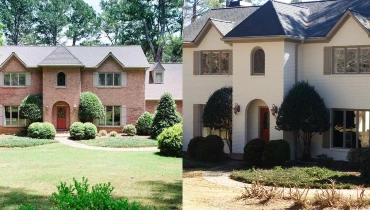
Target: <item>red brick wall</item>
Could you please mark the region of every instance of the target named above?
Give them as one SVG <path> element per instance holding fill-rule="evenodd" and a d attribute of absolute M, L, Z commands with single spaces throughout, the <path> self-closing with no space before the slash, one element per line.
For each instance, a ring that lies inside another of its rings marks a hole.
<path fill-rule="evenodd" d="M 155 104 L 156 106 L 159 102 L 159 99 L 158 101 L 156 100 L 146 100 L 146 111 L 151 112 L 149 113 L 154 113 L 155 111 Z M 181 114 L 182 114 L 182 101 L 178 100 L 176 101 L 175 102 L 177 107 L 177 111 Z"/>
<path fill-rule="evenodd" d="M 16 132 L 27 128 L 23 127 L 1 127 L 0 125 L 0 134 L 8 134 L 12 135 L 17 133 Z"/>

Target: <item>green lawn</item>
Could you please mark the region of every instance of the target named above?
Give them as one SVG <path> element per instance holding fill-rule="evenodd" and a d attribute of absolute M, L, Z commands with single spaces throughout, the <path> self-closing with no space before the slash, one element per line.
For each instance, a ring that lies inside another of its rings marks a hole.
<path fill-rule="evenodd" d="M 113 195 L 118 198 L 123 197 L 127 198 L 131 202 L 136 201 L 146 206 L 155 206 L 161 208 L 177 209 L 181 208 L 182 198 L 182 159 L 178 158 L 162 157 L 153 152 L 119 152 L 90 150 L 70 147 L 62 144 L 50 144 L 35 147 L 21 148 L 0 148 L 0 209 L 13 209 L 20 204 L 30 204 L 36 206 L 36 209 L 50 209 L 50 204 L 49 198 L 52 192 L 56 192 L 56 185 L 63 181 L 68 184 L 72 183 L 73 178 L 81 180 L 83 176 L 87 177 L 91 186 L 100 183 L 110 182 L 114 188 Z"/>
<path fill-rule="evenodd" d="M 150 139 L 146 139 L 139 137 L 108 137 L 106 138 L 99 138 L 91 140 L 87 140 L 79 141 L 79 143 L 81 143 L 92 146 L 103 147 L 125 148 L 138 147 L 157 147 L 157 141 L 155 140 Z"/>
<path fill-rule="evenodd" d="M 254 181 L 258 181 L 266 185 L 275 185 L 288 187 L 297 184 L 301 187 L 320 188 L 328 188 L 329 179 L 335 180 L 337 188 L 343 188 L 348 189 L 357 187 L 364 184 L 360 177 L 344 172 L 334 171 L 329 169 L 317 167 L 298 167 L 286 168 L 276 167 L 273 169 L 254 169 L 234 171 L 231 174 L 231 178 L 239 181 L 247 183 L 251 183 Z"/>
<path fill-rule="evenodd" d="M 4 137 L 0 138 L 0 147 L 12 148 L 13 147 L 30 147 L 47 144 L 56 143 L 57 141 L 46 139 L 36 139 L 25 137 L 10 136 L 8 137 Z"/>

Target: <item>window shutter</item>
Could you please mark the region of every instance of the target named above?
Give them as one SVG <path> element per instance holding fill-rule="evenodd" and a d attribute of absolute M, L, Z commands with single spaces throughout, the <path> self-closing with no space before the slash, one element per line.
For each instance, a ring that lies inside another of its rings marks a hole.
<path fill-rule="evenodd" d="M 26 78 L 26 86 L 31 86 L 31 79 L 32 77 L 31 72 L 26 72 L 25 76 Z"/>
<path fill-rule="evenodd" d="M 200 75 L 200 66 L 201 56 L 201 52 L 199 51 L 194 51 L 193 54 L 194 52 L 193 56 L 194 54 L 193 63 L 193 75 Z"/>
<path fill-rule="evenodd" d="M 194 104 L 193 107 L 193 137 L 200 136 L 201 136 L 200 130 L 201 130 L 200 126 L 201 124 L 200 120 L 201 118 L 200 113 L 201 115 L 200 106 L 199 104 Z"/>
<path fill-rule="evenodd" d="M 329 130 L 323 133 L 322 147 L 325 148 L 330 149 L 330 128 Z M 329 108 L 328 110 L 330 118 L 331 116 L 331 112 Z"/>
<path fill-rule="evenodd" d="M 332 59 L 333 53 L 333 48 L 331 47 L 324 47 L 324 70 L 323 68 L 324 72 L 323 71 L 324 75 L 328 75 L 332 74 L 332 63 L 333 57 Z"/>
<path fill-rule="evenodd" d="M 0 86 L 4 86 L 4 75 L 1 71 L 0 74 Z"/>
<path fill-rule="evenodd" d="M 0 106 L 0 126 L 3 126 L 4 122 L 3 116 L 4 114 L 4 108 L 1 104 Z"/>
<path fill-rule="evenodd" d="M 126 114 L 126 105 L 122 105 L 121 108 L 121 116 L 120 125 L 122 126 L 126 125 L 126 117 L 127 119 Z"/>
<path fill-rule="evenodd" d="M 121 77 L 121 84 L 122 82 L 121 86 L 123 87 L 127 87 L 127 72 L 122 72 L 121 75 L 122 79 Z"/>
<path fill-rule="evenodd" d="M 93 86 L 95 87 L 99 86 L 99 72 L 94 72 L 93 75 Z"/>
<path fill-rule="evenodd" d="M 229 52 L 229 75 L 233 75 L 233 54 L 231 50 Z"/>

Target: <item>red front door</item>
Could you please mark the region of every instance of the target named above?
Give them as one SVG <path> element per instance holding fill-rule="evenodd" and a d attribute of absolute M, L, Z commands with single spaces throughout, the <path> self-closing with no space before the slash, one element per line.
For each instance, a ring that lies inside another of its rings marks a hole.
<path fill-rule="evenodd" d="M 66 106 L 57 106 L 57 129 L 66 129 Z"/>
<path fill-rule="evenodd" d="M 270 139 L 269 133 L 270 127 L 270 120 L 269 109 L 267 108 L 260 108 L 260 138 L 266 141 L 269 141 Z"/>

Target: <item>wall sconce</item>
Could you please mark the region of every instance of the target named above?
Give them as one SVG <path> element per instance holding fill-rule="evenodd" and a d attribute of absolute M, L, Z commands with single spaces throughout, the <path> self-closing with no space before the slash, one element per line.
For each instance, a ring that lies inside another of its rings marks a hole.
<path fill-rule="evenodd" d="M 77 105 L 75 103 L 73 106 L 74 111 L 75 110 L 77 110 Z"/>
<path fill-rule="evenodd" d="M 274 104 L 273 103 L 271 110 L 270 110 L 272 115 L 273 115 L 275 118 L 278 113 L 278 107 Z"/>
<path fill-rule="evenodd" d="M 235 114 L 237 115 L 238 112 L 240 112 L 240 107 L 236 102 L 235 105 L 233 109 Z"/>
<path fill-rule="evenodd" d="M 45 107 L 48 111 L 49 107 L 47 104 Z"/>

